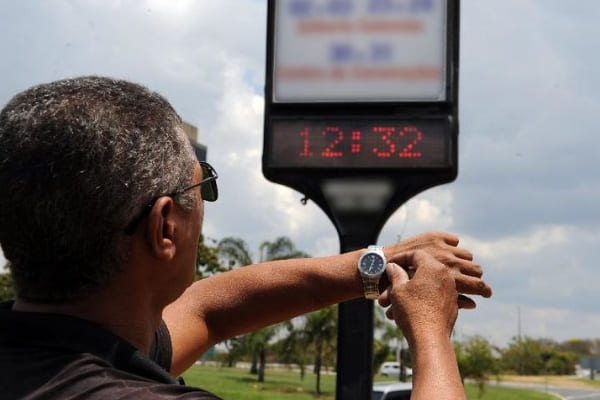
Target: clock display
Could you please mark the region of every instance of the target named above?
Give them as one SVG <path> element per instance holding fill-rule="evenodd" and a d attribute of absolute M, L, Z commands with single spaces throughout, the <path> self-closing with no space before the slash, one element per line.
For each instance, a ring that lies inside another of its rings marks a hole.
<path fill-rule="evenodd" d="M 346 168 L 447 168 L 452 166 L 452 152 L 451 129 L 449 117 L 412 120 L 387 118 L 374 119 L 370 118 L 321 119 L 297 118 L 275 118 L 271 121 L 270 134 L 265 137 L 270 147 L 268 162 L 271 167 Z"/>

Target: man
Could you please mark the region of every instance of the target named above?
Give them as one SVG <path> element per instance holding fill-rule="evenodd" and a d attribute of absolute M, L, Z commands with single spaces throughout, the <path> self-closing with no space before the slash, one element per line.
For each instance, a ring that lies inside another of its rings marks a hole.
<path fill-rule="evenodd" d="M 252 266 L 194 282 L 196 248 L 202 226 L 204 201 L 217 200 L 216 171 L 206 163 L 198 163 L 183 131 L 181 119 L 164 98 L 130 82 L 97 77 L 83 77 L 36 86 L 14 97 L 0 114 L 0 242 L 11 267 L 18 298 L 0 309 L 0 384 L 2 398 L 53 399 L 189 398 L 208 399 L 217 398 L 205 391 L 180 385 L 174 378 L 193 364 L 209 347 L 225 339 L 317 309 L 362 296 L 363 288 L 356 263 L 364 250 L 331 257 L 278 261 Z M 383 248 L 391 262 L 386 271 L 390 284 L 379 300 L 405 333 L 415 353 L 415 396 L 426 398 L 463 395 L 449 336 L 459 307 L 474 308 L 474 301 L 457 293 L 491 296 L 491 288 L 481 280 L 482 271 L 467 250 L 457 247 L 458 238 L 444 233 L 430 233 Z M 398 264 L 415 273 L 412 280 Z"/>

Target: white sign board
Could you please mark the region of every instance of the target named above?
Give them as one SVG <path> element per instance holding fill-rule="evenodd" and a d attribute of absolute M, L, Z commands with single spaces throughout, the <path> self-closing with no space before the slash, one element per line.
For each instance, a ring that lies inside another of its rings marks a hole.
<path fill-rule="evenodd" d="M 273 103 L 297 102 L 401 102 L 405 101 L 432 102 L 446 101 L 447 0 L 276 0 L 273 60 Z"/>

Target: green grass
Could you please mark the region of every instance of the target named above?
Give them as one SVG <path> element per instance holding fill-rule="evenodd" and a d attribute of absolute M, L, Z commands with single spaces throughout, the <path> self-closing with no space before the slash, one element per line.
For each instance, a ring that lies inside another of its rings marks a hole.
<path fill-rule="evenodd" d="M 484 395 L 480 400 L 549 400 L 557 400 L 557 397 L 543 392 L 520 389 L 486 386 Z M 474 400 L 478 399 L 478 388 L 474 385 L 466 384 L 466 393 L 469 400 Z"/>
<path fill-rule="evenodd" d="M 301 380 L 299 372 L 280 370 L 266 370 L 265 375 L 265 382 L 261 383 L 256 381 L 256 376 L 249 374 L 247 369 L 207 367 L 194 366 L 183 375 L 187 385 L 199 387 L 212 392 L 227 400 L 315 400 L 316 376 L 307 370 L 304 380 Z M 335 399 L 335 377 L 331 375 L 321 375 L 321 390 L 323 394 L 320 398 L 327 399 Z"/>
<path fill-rule="evenodd" d="M 599 386 L 600 388 L 600 378 L 597 377 L 595 380 L 585 379 L 580 379 L 580 381 L 587 385 L 598 388 Z"/>
<path fill-rule="evenodd" d="M 256 382 L 256 375 L 250 375 L 246 369 L 224 368 L 201 366 L 194 366 L 183 375 L 187 385 L 199 387 L 212 392 L 227 400 L 315 400 L 316 377 L 308 370 L 303 381 L 298 372 L 283 370 L 267 370 L 265 374 L 265 383 Z M 492 387 L 488 386 L 481 400 L 554 400 L 557 398 L 544 393 L 526 390 Z M 335 375 L 321 375 L 321 386 L 322 394 L 320 399 L 335 399 Z M 469 400 L 477 400 L 477 388 L 472 385 L 467 385 L 466 392 Z M 380 381 L 382 377 L 376 377 L 375 381 Z M 390 379 L 383 376 L 383 380 Z"/>

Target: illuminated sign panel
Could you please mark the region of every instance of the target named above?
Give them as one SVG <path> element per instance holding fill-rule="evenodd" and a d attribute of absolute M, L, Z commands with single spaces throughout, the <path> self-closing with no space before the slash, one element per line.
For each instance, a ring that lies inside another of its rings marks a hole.
<path fill-rule="evenodd" d="M 388 118 L 357 118 L 293 119 L 277 118 L 272 121 L 269 166 L 277 168 L 358 168 L 423 168 L 427 169 L 452 167 L 450 132 L 451 128 L 449 118 L 412 120 Z"/>
<path fill-rule="evenodd" d="M 447 0 L 277 0 L 275 12 L 273 62 L 273 87 L 272 98 L 274 103 L 364 102 L 441 102 L 447 100 Z"/>

